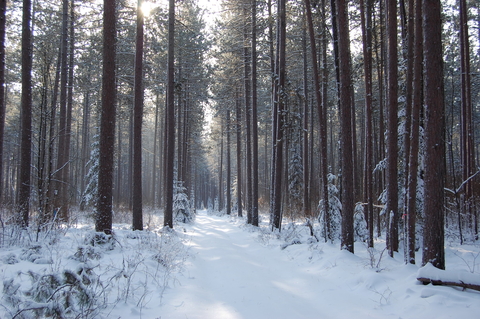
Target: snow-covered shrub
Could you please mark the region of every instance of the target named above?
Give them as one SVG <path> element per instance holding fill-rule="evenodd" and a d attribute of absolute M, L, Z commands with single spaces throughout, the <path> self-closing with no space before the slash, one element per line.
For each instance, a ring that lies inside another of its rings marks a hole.
<path fill-rule="evenodd" d="M 80 205 L 80 209 L 83 210 L 87 207 L 95 206 L 98 190 L 98 184 L 99 162 L 100 155 L 99 146 L 99 135 L 94 135 L 94 141 L 92 147 L 90 158 L 86 165 L 89 169 L 86 178 L 87 185 L 82 196 Z"/>
<path fill-rule="evenodd" d="M 93 279 L 88 278 L 87 273 L 82 271 L 80 274 L 71 270 L 65 269 L 60 274 L 52 273 L 41 274 L 30 270 L 26 275 L 30 278 L 31 286 L 21 289 L 21 285 L 15 282 L 15 278 L 3 281 L 3 290 L 2 303 L 12 318 L 96 318 L 99 314 L 94 288 L 92 287 Z"/>
<path fill-rule="evenodd" d="M 303 166 L 301 154 L 300 145 L 299 132 L 295 132 L 294 136 L 294 140 L 290 147 L 288 169 L 288 195 L 289 197 L 287 206 L 288 212 L 289 217 L 293 220 L 298 217 L 298 213 L 302 211 L 303 201 L 303 190 L 304 186 L 303 173 Z"/>
<path fill-rule="evenodd" d="M 355 241 L 360 241 L 365 242 L 368 238 L 368 234 L 367 225 L 365 217 L 364 210 L 365 206 L 361 203 L 357 203 L 355 207 L 354 220 L 354 229 Z"/>
<path fill-rule="evenodd" d="M 29 247 L 23 249 L 21 254 L 20 257 L 21 260 L 25 260 L 33 263 L 38 259 L 43 258 L 42 250 L 42 246 L 37 244 L 38 245 L 33 245 Z"/>
<path fill-rule="evenodd" d="M 287 247 L 291 245 L 300 244 L 302 243 L 300 239 L 301 237 L 299 233 L 300 229 L 303 229 L 303 227 L 297 227 L 297 225 L 293 222 L 291 222 L 286 225 L 280 235 L 282 239 L 285 243 L 281 245 L 281 249 L 285 249 Z"/>
<path fill-rule="evenodd" d="M 186 189 L 183 187 L 182 182 L 178 182 L 178 184 L 175 190 L 175 194 L 173 200 L 173 212 L 174 220 L 178 222 L 185 223 L 189 223 L 193 221 L 194 215 L 192 211 L 190 206 L 190 202 L 186 193 L 185 194 Z"/>
<path fill-rule="evenodd" d="M 321 232 L 324 236 L 326 241 L 328 239 L 332 241 L 340 238 L 341 226 L 341 216 L 342 204 L 338 197 L 339 191 L 335 185 L 336 176 L 330 173 L 328 176 L 328 196 L 329 200 L 328 211 L 328 215 L 330 234 L 327 234 L 328 227 L 325 223 L 325 211 L 324 209 L 325 205 L 323 199 L 319 201 L 319 208 L 320 212 L 319 216 L 319 220 L 321 227 Z"/>
<path fill-rule="evenodd" d="M 79 246 L 78 246 L 77 250 L 73 256 L 70 257 L 73 259 L 81 262 L 85 262 L 89 260 L 97 260 L 101 258 L 102 256 L 101 250 L 96 247 L 89 245 L 81 245 Z"/>
<path fill-rule="evenodd" d="M 5 264 L 15 264 L 19 262 L 16 255 L 14 253 L 10 253 L 2 257 L 2 262 Z"/>
<path fill-rule="evenodd" d="M 87 245 L 101 247 L 106 250 L 113 250 L 115 246 L 115 241 L 112 234 L 108 235 L 102 232 L 90 232 L 85 235 L 84 243 Z"/>

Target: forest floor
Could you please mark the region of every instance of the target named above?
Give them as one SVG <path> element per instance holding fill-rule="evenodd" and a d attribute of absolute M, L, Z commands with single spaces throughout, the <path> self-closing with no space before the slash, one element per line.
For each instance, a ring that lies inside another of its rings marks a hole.
<path fill-rule="evenodd" d="M 308 228 L 302 227 L 285 229 L 283 237 L 241 224 L 237 218 L 219 217 L 200 212 L 195 222 L 188 230 L 191 234 L 191 259 L 175 287 L 166 291 L 160 311 L 162 318 L 292 318 L 475 318 L 480 312 L 480 293 L 470 290 L 463 291 L 453 287 L 424 286 L 416 280 L 418 266 L 404 264 L 403 255 L 397 254 L 394 259 L 386 256 L 386 252 L 381 256 L 384 243 L 378 242 L 377 249 L 371 256 L 363 243 L 357 243 L 355 255 L 339 250 L 339 246 L 308 241 Z M 447 248 L 447 267 L 458 269 L 473 270 L 480 278 L 480 259 L 474 262 L 479 253 L 479 247 L 465 246 Z M 298 243 L 286 246 L 284 236 L 291 237 L 287 242 Z"/>
<path fill-rule="evenodd" d="M 160 318 L 165 319 L 188 318 L 252 319 L 371 318 L 477 318 L 480 311 L 480 292 L 445 286 L 423 285 L 416 280 L 419 266 L 404 264 L 401 252 L 390 258 L 384 250 L 385 242 L 377 239 L 375 249 L 370 252 L 362 242 L 356 243 L 354 254 L 339 250 L 338 244 L 318 242 L 309 236 L 309 229 L 301 224 L 286 223 L 281 233 L 271 233 L 265 220 L 259 228 L 245 225 L 245 219 L 210 214 L 206 211 L 199 211 L 193 224 L 178 224 L 172 233 L 160 228 L 161 216 L 149 216 L 150 229 L 143 232 L 132 232 L 128 224 L 116 224 L 113 239 L 91 245 L 94 234 L 91 223 L 72 225 L 37 240 L 35 246 L 26 235 L 16 237 L 14 245 L 9 245 L 0 251 L 0 318 L 41 318 L 56 310 L 64 318 Z M 480 278 L 480 244 L 471 245 L 446 244 L 447 269 L 460 273 L 465 272 L 472 278 Z"/>

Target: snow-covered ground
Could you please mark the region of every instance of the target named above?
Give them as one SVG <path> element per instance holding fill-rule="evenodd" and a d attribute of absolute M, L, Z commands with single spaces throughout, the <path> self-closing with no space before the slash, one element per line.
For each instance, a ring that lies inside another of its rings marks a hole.
<path fill-rule="evenodd" d="M 338 244 L 333 245 L 308 239 L 308 228 L 300 226 L 284 228 L 280 236 L 271 233 L 265 226 L 258 228 L 246 226 L 244 220 L 233 217 L 209 215 L 206 211 L 200 211 L 192 225 L 177 225 L 174 233 L 163 233 L 159 231 L 131 232 L 126 225 L 116 225 L 114 239 L 91 247 L 91 226 L 69 228 L 43 242 L 41 248 L 33 249 L 10 247 L 0 251 L 0 273 L 1 283 L 0 318 L 12 318 L 22 309 L 45 306 L 52 311 L 56 309 L 68 317 L 97 318 L 277 318 L 480 318 L 480 292 L 445 286 L 422 285 L 417 280 L 418 266 L 404 264 L 402 252 L 391 258 L 382 252 L 385 245 L 380 241 L 376 242 L 376 249 L 370 254 L 363 243 L 356 243 L 355 255 L 339 250 Z M 472 280 L 480 277 L 480 245 L 446 246 L 447 269 L 459 274 L 465 271 Z M 16 318 L 36 318 L 32 311 L 22 311 Z M 39 284 L 42 273 L 45 293 L 41 300 Z M 53 277 L 57 280 L 56 287 L 46 290 Z M 72 301 L 69 309 L 65 304 L 68 296 Z M 33 292 L 40 296 L 34 303 Z M 46 280 L 45 274 L 56 274 Z"/>

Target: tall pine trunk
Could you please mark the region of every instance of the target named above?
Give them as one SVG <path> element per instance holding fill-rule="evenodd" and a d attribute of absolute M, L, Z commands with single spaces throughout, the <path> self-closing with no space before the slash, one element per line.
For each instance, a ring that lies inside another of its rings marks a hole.
<path fill-rule="evenodd" d="M 342 176 L 341 180 L 342 196 L 342 229 L 341 248 L 353 253 L 354 251 L 354 227 L 353 223 L 354 209 L 354 181 L 353 150 L 352 141 L 353 137 L 352 130 L 352 120 L 351 79 L 349 27 L 347 5 L 346 1 L 342 0 L 336 0 L 336 17 L 338 32 L 339 73 L 340 103 L 341 149 L 341 164 Z"/>
<path fill-rule="evenodd" d="M 116 112 L 115 104 L 116 100 L 116 53 L 115 49 L 116 37 L 116 0 L 104 0 L 104 10 L 103 19 L 104 23 L 103 44 L 103 63 L 102 86 L 102 103 L 99 152 L 100 150 L 98 184 L 98 198 L 96 220 L 95 228 L 97 232 L 104 232 L 109 235 L 112 230 L 112 197 L 113 193 L 114 147 L 115 134 Z"/>
<path fill-rule="evenodd" d="M 417 195 L 417 185 L 418 167 L 420 116 L 420 110 L 422 106 L 422 62 L 423 58 L 422 35 L 422 9 L 421 0 L 414 0 L 414 15 L 413 53 L 412 96 L 411 102 L 412 106 L 410 138 L 409 166 L 406 209 L 407 223 L 407 252 L 407 259 L 408 263 L 415 264 L 415 257 L 416 231 L 415 233 L 417 211 L 416 207 Z"/>
<path fill-rule="evenodd" d="M 238 92 L 238 87 L 235 93 L 236 94 L 235 98 L 236 114 L 236 154 L 237 176 L 237 182 L 236 186 L 237 190 L 237 214 L 240 218 L 243 216 L 242 209 L 242 160 L 241 151 L 242 147 L 241 142 L 241 105 Z"/>
<path fill-rule="evenodd" d="M 143 110 L 143 102 L 144 98 L 143 87 L 143 54 L 144 18 L 141 8 L 142 0 L 139 0 L 137 6 L 136 39 L 135 67 L 134 84 L 134 111 L 133 148 L 133 198 L 132 202 L 133 206 L 133 214 L 132 226 L 133 230 L 143 230 L 143 202 L 142 198 L 143 194 L 142 189 L 142 132 Z"/>
<path fill-rule="evenodd" d="M 5 45 L 6 23 L 6 0 L 0 0 L 0 203 L 3 203 L 3 157 L 4 139 L 5 117 Z"/>
<path fill-rule="evenodd" d="M 22 35 L 22 65 L 21 69 L 22 81 L 21 106 L 21 131 L 20 160 L 19 185 L 18 197 L 19 215 L 19 224 L 23 227 L 27 227 L 29 223 L 29 203 L 30 199 L 31 153 L 32 123 L 32 43 L 31 20 L 31 0 L 23 0 Z"/>
<path fill-rule="evenodd" d="M 316 42 L 314 29 L 311 8 L 310 0 L 305 0 L 306 15 L 310 39 L 311 55 L 313 70 L 314 81 L 315 95 L 320 126 L 320 152 L 321 166 L 320 170 L 321 174 L 323 190 L 323 207 L 322 207 L 325 218 L 324 219 L 325 223 L 324 228 L 329 229 L 326 223 L 329 223 L 329 207 L 328 188 L 327 165 L 327 144 L 325 110 L 326 105 L 323 104 L 321 83 L 320 82 L 320 77 L 318 67 Z"/>
<path fill-rule="evenodd" d="M 388 110 L 387 159 L 387 201 L 386 205 L 387 227 L 387 245 L 390 257 L 393 257 L 394 252 L 398 250 L 398 162 L 398 120 L 397 116 L 398 108 L 398 69 L 397 65 L 398 61 L 397 38 L 397 4 L 396 0 L 386 0 L 387 26 L 386 30 L 387 38 L 387 102 Z"/>
<path fill-rule="evenodd" d="M 231 165 L 230 146 L 231 142 L 230 141 L 230 133 L 231 135 L 230 129 L 231 125 L 230 121 L 230 110 L 228 109 L 227 108 L 226 115 L 226 169 L 226 214 L 229 215 L 231 214 Z"/>
<path fill-rule="evenodd" d="M 373 96 L 372 73 L 372 15 L 371 11 L 372 7 L 372 0 L 367 0 L 365 5 L 364 0 L 360 0 L 361 22 L 362 30 L 364 65 L 365 99 L 365 160 L 364 179 L 365 183 L 364 192 L 364 197 L 365 205 L 364 210 L 367 223 L 368 233 L 368 247 L 374 247 L 373 216 L 373 117 Z"/>
<path fill-rule="evenodd" d="M 173 228 L 173 204 L 174 174 L 175 140 L 175 113 L 174 94 L 175 90 L 174 85 L 174 35 L 175 9 L 175 0 L 169 0 L 168 31 L 168 56 L 167 79 L 167 99 L 165 123 L 166 125 L 165 147 L 166 151 L 165 156 L 165 194 L 164 225 Z"/>
<path fill-rule="evenodd" d="M 258 188 L 259 184 L 258 177 L 258 137 L 257 94 L 257 21 L 257 4 L 256 0 L 252 0 L 252 38 L 251 61 L 252 71 L 251 69 L 252 81 L 252 111 L 251 115 L 252 125 L 251 129 L 252 129 L 251 145 L 252 149 L 252 188 L 251 192 L 252 208 L 252 225 L 257 226 L 259 222 L 258 211 L 258 204 L 259 192 Z"/>
<path fill-rule="evenodd" d="M 443 68 L 442 45 L 442 31 L 441 4 L 440 0 L 423 0 L 423 32 L 424 66 L 425 138 L 425 170 L 424 201 L 424 220 L 425 224 L 423 238 L 424 243 L 422 263 L 424 265 L 429 262 L 434 266 L 441 269 L 445 269 L 444 235 L 444 215 L 445 143 L 445 126 Z"/>

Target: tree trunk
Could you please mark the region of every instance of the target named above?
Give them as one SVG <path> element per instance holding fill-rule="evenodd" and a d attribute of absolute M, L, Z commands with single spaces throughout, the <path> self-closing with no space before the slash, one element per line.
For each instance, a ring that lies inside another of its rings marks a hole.
<path fill-rule="evenodd" d="M 360 4 L 362 32 L 364 64 L 365 92 L 365 164 L 364 177 L 365 183 L 364 196 L 364 200 L 366 204 L 365 208 L 365 216 L 367 221 L 368 235 L 368 247 L 374 247 L 373 224 L 373 140 L 373 121 L 372 117 L 373 103 L 372 66 L 372 13 L 371 15 L 372 4 L 372 0 L 366 0 L 366 7 L 363 0 L 360 0 Z"/>
<path fill-rule="evenodd" d="M 252 188 L 251 192 L 252 208 L 252 225 L 257 226 L 259 222 L 258 211 L 258 204 L 259 192 L 258 188 L 259 184 L 258 179 L 258 130 L 257 107 L 257 35 L 257 21 L 257 5 L 256 0 L 252 0 L 252 45 L 251 60 L 252 70 L 251 72 L 252 78 L 251 82 L 252 86 L 252 135 L 251 139 L 252 155 Z"/>
<path fill-rule="evenodd" d="M 237 175 L 237 186 L 236 184 L 237 192 L 237 214 L 240 218 L 243 216 L 242 209 L 242 167 L 241 144 L 241 112 L 240 101 L 238 95 L 238 90 L 237 88 L 235 97 L 236 113 L 236 153 Z"/>
<path fill-rule="evenodd" d="M 244 57 L 244 88 L 245 110 L 245 116 L 246 142 L 245 146 L 246 154 L 246 182 L 246 199 L 247 221 L 248 224 L 252 224 L 252 209 L 253 205 L 252 200 L 252 148 L 251 120 L 252 104 L 252 90 L 251 58 L 248 47 L 250 46 L 248 36 L 248 13 L 247 6 L 244 6 L 244 45 L 243 49 Z"/>
<path fill-rule="evenodd" d="M 323 199 L 326 204 L 325 207 L 324 220 L 324 224 L 326 228 L 325 233 L 325 241 L 329 240 L 333 240 L 331 229 L 331 222 L 329 206 L 328 181 L 328 172 L 323 170 L 328 167 L 328 158 L 327 123 L 328 93 L 328 62 L 327 53 L 328 37 L 327 30 L 326 5 L 325 0 L 321 1 L 322 8 L 321 15 L 323 34 L 321 42 L 322 60 L 322 101 L 323 123 L 320 123 L 320 133 L 321 137 L 320 140 L 322 144 L 322 173 L 324 176 L 322 177 Z M 313 163 L 313 158 L 310 162 Z M 332 128 L 333 124 L 329 127 Z M 313 148 L 311 153 L 313 154 Z"/>
<path fill-rule="evenodd" d="M 61 173 L 63 182 L 62 193 L 62 206 L 63 208 L 61 218 L 65 221 L 69 221 L 69 212 L 70 200 L 69 196 L 70 190 L 70 156 L 71 134 L 72 113 L 73 107 L 73 98 L 74 76 L 74 54 L 75 50 L 74 23 L 74 0 L 71 3 L 70 13 L 69 58 L 68 79 L 66 116 L 64 148 L 64 156 L 65 164 Z"/>
<path fill-rule="evenodd" d="M 286 62 L 286 0 L 278 0 L 278 26 L 277 49 L 278 47 L 277 63 L 278 79 L 276 85 L 274 103 L 277 110 L 275 124 L 276 128 L 273 142 L 274 152 L 274 165 L 272 168 L 274 179 L 272 187 L 274 189 L 272 199 L 272 226 L 281 231 L 282 215 L 282 192 L 284 168 L 283 161 L 284 125 L 285 102 L 286 94 L 285 90 Z"/>
<path fill-rule="evenodd" d="M 322 90 L 320 82 L 317 57 L 316 41 L 311 10 L 310 0 L 305 0 L 306 15 L 310 39 L 311 54 L 315 89 L 315 95 L 320 126 L 320 154 L 321 166 L 320 170 L 321 174 L 323 190 L 323 211 L 325 218 L 325 222 L 329 222 L 329 207 L 328 188 L 327 165 L 327 146 L 326 123 L 325 115 L 326 115 L 325 109 L 326 105 L 322 103 Z M 325 224 L 324 226 L 328 229 L 330 228 Z"/>
<path fill-rule="evenodd" d="M 0 0 L 0 203 L 4 204 L 3 199 L 4 192 L 3 191 L 3 153 L 4 139 L 5 117 L 5 45 L 6 23 L 6 0 Z"/>
<path fill-rule="evenodd" d="M 67 164 L 65 145 L 67 118 L 67 99 L 68 77 L 68 4 L 69 0 L 62 0 L 62 24 L 61 47 L 60 89 L 60 105 L 59 120 L 57 154 L 57 164 L 55 174 L 56 186 L 55 188 L 54 213 L 57 217 L 65 221 L 67 216 L 65 205 L 66 201 L 64 197 L 65 183 L 63 172 Z"/>
<path fill-rule="evenodd" d="M 341 158 L 342 179 L 341 183 L 342 193 L 342 231 L 341 248 L 354 253 L 354 229 L 353 225 L 354 211 L 354 177 L 352 140 L 353 136 L 352 131 L 352 120 L 351 79 L 349 27 L 347 5 L 346 1 L 342 0 L 336 0 L 336 16 L 338 32 L 338 40 L 340 88 L 340 115 L 341 137 Z"/>
<path fill-rule="evenodd" d="M 231 169 L 230 146 L 230 112 L 229 108 L 226 112 L 226 133 L 227 137 L 226 144 L 226 188 L 226 214 L 229 215 L 231 214 Z"/>
<path fill-rule="evenodd" d="M 159 99 L 159 95 L 158 91 L 156 95 L 155 112 L 155 118 L 154 137 L 153 154 L 152 177 L 152 187 L 151 192 L 152 204 L 153 208 L 157 208 L 157 191 L 156 193 L 157 187 L 157 182 L 156 184 L 157 178 L 157 153 L 158 137 L 159 109 L 160 109 L 159 105 L 160 97 Z"/>
<path fill-rule="evenodd" d="M 220 131 L 220 149 L 219 153 L 218 184 L 218 211 L 220 212 L 223 210 L 224 206 L 224 196 L 223 175 L 223 170 L 224 150 L 224 146 L 223 133 L 224 135 L 223 119 L 221 120 Z"/>
<path fill-rule="evenodd" d="M 104 0 L 104 10 L 103 19 L 104 23 L 103 46 L 102 103 L 100 135 L 100 152 L 98 182 L 98 198 L 96 219 L 96 223 L 95 227 L 97 232 L 104 232 L 109 235 L 112 230 L 112 208 L 113 180 L 114 160 L 113 162 L 115 133 L 116 111 L 115 105 L 116 99 L 116 63 L 115 59 L 116 55 L 115 47 L 116 37 L 116 0 Z"/>
<path fill-rule="evenodd" d="M 461 126 L 461 144 L 462 176 L 464 181 L 474 174 L 475 168 L 475 160 L 473 119 L 472 114 L 473 109 L 472 104 L 471 84 L 470 61 L 470 48 L 468 28 L 468 19 L 467 12 L 468 10 L 466 0 L 460 0 L 459 12 L 460 16 L 460 41 L 461 63 Z M 474 213 L 473 182 L 472 179 L 465 184 L 464 206 L 465 211 L 468 215 L 469 224 L 472 228 L 472 232 L 477 236 L 476 221 L 474 224 Z"/>
<path fill-rule="evenodd" d="M 174 177 L 175 143 L 175 115 L 174 94 L 175 90 L 174 73 L 174 33 L 175 11 L 175 0 L 169 0 L 168 31 L 168 57 L 167 80 L 167 94 L 166 117 L 166 133 L 165 176 L 165 198 L 164 221 L 164 225 L 173 228 L 173 199 Z"/>
<path fill-rule="evenodd" d="M 309 145 L 309 111 L 310 105 L 308 102 L 308 68 L 307 45 L 307 28 L 308 30 L 307 21 L 307 9 L 305 9 L 304 19 L 303 19 L 302 42 L 303 72 L 303 95 L 300 100 L 303 114 L 302 123 L 302 155 L 303 177 L 303 181 L 304 185 L 303 190 L 303 213 L 306 218 L 311 218 L 310 188 L 310 178 L 309 155 L 310 150 Z M 311 10 L 309 4 L 305 3 L 305 8 L 308 5 L 310 12 Z"/>
<path fill-rule="evenodd" d="M 422 266 L 429 262 L 434 266 L 441 269 L 445 269 L 444 237 L 444 197 L 445 159 L 444 104 L 443 65 L 441 37 L 442 33 L 441 2 L 437 0 L 423 0 L 423 36 L 424 58 L 425 126 L 425 173 L 424 196 L 424 242 Z"/>
<path fill-rule="evenodd" d="M 413 42 L 414 50 L 413 54 L 414 62 L 413 60 L 412 89 L 412 105 L 410 142 L 408 183 L 407 192 L 406 214 L 408 226 L 407 227 L 407 261 L 412 264 L 415 264 L 415 247 L 416 239 L 415 230 L 417 209 L 416 211 L 417 188 L 418 165 L 419 145 L 420 111 L 422 104 L 422 62 L 423 58 L 422 37 L 422 11 L 421 0 L 414 0 L 414 27 Z"/>
<path fill-rule="evenodd" d="M 21 70 L 22 78 L 21 109 L 21 139 L 19 183 L 18 201 L 19 211 L 19 224 L 23 227 L 28 227 L 29 221 L 30 182 L 31 170 L 31 149 L 32 127 L 32 57 L 31 10 L 31 0 L 23 0 L 22 35 L 22 66 Z"/>
<path fill-rule="evenodd" d="M 397 116 L 398 108 L 398 69 L 397 65 L 398 61 L 397 38 L 397 4 L 396 0 L 388 0 L 386 3 L 387 25 L 386 31 L 387 37 L 387 73 L 387 82 L 388 128 L 387 141 L 388 145 L 387 152 L 387 201 L 386 205 L 387 227 L 387 245 L 390 257 L 393 257 L 394 252 L 398 250 L 398 154 L 398 120 Z"/>
<path fill-rule="evenodd" d="M 143 102 L 144 98 L 143 87 L 143 53 L 144 19 L 141 7 L 142 3 L 142 0 L 138 0 L 137 9 L 136 36 L 135 70 L 134 89 L 134 114 L 133 161 L 133 202 L 133 215 L 132 226 L 133 230 L 143 230 L 143 225 L 142 174 L 142 132 L 143 110 Z"/>

